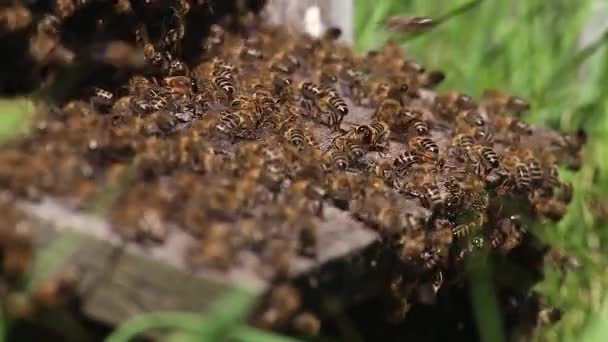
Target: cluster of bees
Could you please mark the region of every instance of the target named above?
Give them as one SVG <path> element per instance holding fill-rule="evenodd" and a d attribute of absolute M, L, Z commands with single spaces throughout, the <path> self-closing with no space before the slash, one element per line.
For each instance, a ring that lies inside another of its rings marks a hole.
<path fill-rule="evenodd" d="M 291 32 L 279 26 L 267 26 L 251 12 L 210 26 L 205 38 L 197 43 L 197 58 L 185 58 L 182 49 L 188 27 L 185 19 L 196 4 L 184 0 L 173 3 L 161 29 L 140 21 L 132 27 L 133 42 L 143 53 L 143 72 L 129 72 L 126 80 L 114 86 L 98 85 L 60 105 L 45 105 L 28 135 L 0 149 L 0 186 L 14 197 L 34 201 L 48 195 L 75 209 L 97 209 L 106 212 L 117 235 L 140 244 L 162 244 L 173 229 L 183 229 L 197 240 L 185 257 L 190 266 L 226 270 L 238 263 L 241 251 L 251 252 L 259 259 L 257 272 L 271 281 L 287 281 L 294 257 L 317 259 L 319 234 L 328 206 L 340 208 L 378 232 L 399 265 L 386 289 L 394 305 L 391 316 L 398 321 L 404 318 L 413 301 L 431 302 L 439 290 L 461 280 L 464 259 L 480 250 L 506 254 L 522 243 L 529 221 L 541 218 L 560 220 L 572 197 L 572 186 L 559 180 L 559 163 L 575 168 L 580 164 L 584 134 L 564 135 L 525 124 L 520 116 L 531 107 L 525 100 L 498 90 L 487 90 L 478 101 L 456 90 L 438 93 L 431 90 L 446 77 L 442 71 L 430 70 L 410 59 L 394 43 L 360 56 L 337 41 L 341 30 L 331 27 L 320 37 Z M 317 317 L 302 310 L 297 290 L 282 284 L 269 293 L 268 306 L 261 310 L 257 324 L 266 328 L 289 326 L 314 336 L 321 329 Z M 71 17 L 85 1 L 57 1 L 54 13 L 35 19 L 23 4 L 3 9 L 0 22 L 7 31 L 34 30 L 36 36 L 57 34 L 56 26 Z M 20 245 L 17 224 L 13 236 L 0 231 L 5 264 L 31 248 L 27 241 Z M 115 1 L 116 16 L 132 15 L 135 1 Z M 69 55 L 61 46 L 54 44 L 44 55 Z M 130 63 L 131 54 L 111 55 L 117 65 Z M 18 267 L 25 269 L 30 260 L 24 257 Z"/>

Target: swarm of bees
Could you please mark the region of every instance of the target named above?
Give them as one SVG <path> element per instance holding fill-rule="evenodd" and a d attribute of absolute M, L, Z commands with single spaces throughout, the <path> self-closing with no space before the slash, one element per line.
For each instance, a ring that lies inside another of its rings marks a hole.
<path fill-rule="evenodd" d="M 237 253 L 246 249 L 258 257 L 260 272 L 271 281 L 288 281 L 291 261 L 294 257 L 318 258 L 318 234 L 328 207 L 339 208 L 379 233 L 399 267 L 387 287 L 394 304 L 390 316 L 400 321 L 415 302 L 430 303 L 442 289 L 454 285 L 461 278 L 464 260 L 478 251 L 507 254 L 521 244 L 531 221 L 541 219 L 560 220 L 572 198 L 572 186 L 559 180 L 559 163 L 579 166 L 584 139 L 581 134 L 565 135 L 528 125 L 520 118 L 531 106 L 523 99 L 498 90 L 487 90 L 478 101 L 458 91 L 436 92 L 431 90 L 446 77 L 442 71 L 430 70 L 408 58 L 394 43 L 361 56 L 336 41 L 341 31 L 334 27 L 318 38 L 268 25 L 251 13 L 227 18 L 226 22 L 211 24 L 195 55 L 182 54 L 189 27 L 185 18 L 199 5 L 183 0 L 171 5 L 161 28 L 146 24 L 147 12 L 164 13 L 158 2 L 116 1 L 108 18 L 141 17 L 131 32 L 134 48 L 143 51 L 143 72 L 129 72 L 124 83 L 98 85 L 64 103 L 42 107 L 41 116 L 28 135 L 0 149 L 0 183 L 3 189 L 22 200 L 36 201 L 49 196 L 78 211 L 92 208 L 107 191 L 114 199 L 106 206 L 116 235 L 140 244 L 162 244 L 173 228 L 185 230 L 197 240 L 184 257 L 193 268 L 228 269 L 238 263 Z M 54 13 L 37 18 L 24 4 L 2 9 L 2 28 L 10 34 L 33 31 L 32 40 L 43 35 L 54 42 L 43 54 L 35 44 L 29 47 L 36 62 L 77 58 L 71 47 L 60 45 L 58 35 L 86 2 L 58 1 Z M 267 307 L 261 311 L 259 325 L 268 328 L 288 326 L 303 333 L 317 334 L 321 322 L 304 308 L 295 289 L 283 284 L 271 291 Z M 25 256 L 13 265 L 11 257 L 18 244 L 2 242 L 22 238 L 0 231 L 5 272 L 29 265 L 29 245 L 18 250 Z M 123 58 L 112 56 L 113 64 L 130 63 Z M 113 26 L 101 18 L 95 25 Z"/>

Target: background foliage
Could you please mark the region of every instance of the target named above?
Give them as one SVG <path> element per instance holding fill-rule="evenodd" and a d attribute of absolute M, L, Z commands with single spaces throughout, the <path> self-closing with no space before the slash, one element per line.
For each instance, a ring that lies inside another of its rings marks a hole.
<path fill-rule="evenodd" d="M 528 122 L 543 124 L 569 132 L 581 127 L 589 134 L 589 141 L 585 153 L 585 165 L 577 174 L 562 170 L 563 178 L 575 184 L 575 198 L 565 219 L 557 225 L 546 223 L 534 228 L 534 232 L 544 240 L 561 247 L 578 258 L 583 267 L 562 277 L 557 270 L 548 267 L 546 280 L 537 286 L 551 304 L 563 308 L 565 315 L 557 325 L 539 332 L 537 338 L 541 340 L 580 340 L 581 334 L 591 342 L 608 335 L 608 306 L 605 299 L 608 280 L 606 246 L 608 239 L 606 228 L 605 198 L 608 191 L 608 97 L 608 50 L 605 43 L 608 39 L 608 28 L 604 27 L 608 16 L 608 6 L 600 1 L 543 0 L 509 1 L 498 0 L 470 1 L 412 0 L 408 1 L 390 0 L 373 1 L 357 0 L 356 5 L 356 27 L 357 47 L 362 51 L 377 48 L 389 40 L 402 42 L 408 54 L 428 67 L 442 70 L 447 73 L 447 79 L 438 90 L 458 89 L 478 97 L 484 89 L 495 88 L 503 89 L 529 99 L 533 109 L 526 118 Z M 389 15 L 410 14 L 440 17 L 464 5 L 468 10 L 450 18 L 430 32 L 416 37 L 391 35 L 382 30 L 382 19 Z"/>

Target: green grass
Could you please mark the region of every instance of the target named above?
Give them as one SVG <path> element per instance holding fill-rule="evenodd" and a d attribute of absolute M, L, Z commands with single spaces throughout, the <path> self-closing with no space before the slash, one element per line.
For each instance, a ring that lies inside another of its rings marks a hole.
<path fill-rule="evenodd" d="M 557 325 L 539 331 L 537 340 L 560 341 L 580 340 L 581 335 L 589 341 L 597 341 L 608 333 L 608 317 L 605 290 L 608 284 L 608 257 L 604 254 L 608 236 L 604 223 L 592 215 L 589 206 L 589 198 L 606 198 L 608 190 L 608 129 L 608 62 L 607 33 L 583 49 L 579 49 L 579 37 L 597 1 L 545 0 L 510 1 L 498 0 L 470 1 L 413 0 L 409 1 L 387 0 L 374 1 L 356 0 L 356 28 L 357 46 L 360 51 L 378 48 L 390 40 L 402 42 L 409 56 L 429 67 L 447 71 L 447 79 L 439 90 L 459 89 L 478 97 L 485 88 L 500 88 L 530 99 L 533 110 L 525 119 L 531 123 L 543 124 L 568 132 L 582 126 L 588 133 L 590 140 L 585 152 L 585 166 L 577 173 L 563 171 L 563 178 L 574 182 L 576 189 L 569 213 L 560 224 L 544 224 L 534 231 L 545 241 L 561 247 L 579 259 L 583 266 L 580 271 L 568 273 L 564 278 L 555 270 L 547 269 L 547 278 L 537 287 L 550 303 L 564 309 L 565 315 Z M 430 32 L 414 37 L 390 35 L 382 29 L 382 20 L 386 15 L 411 14 L 441 17 L 452 10 L 472 2 L 479 4 L 443 23 Z"/>

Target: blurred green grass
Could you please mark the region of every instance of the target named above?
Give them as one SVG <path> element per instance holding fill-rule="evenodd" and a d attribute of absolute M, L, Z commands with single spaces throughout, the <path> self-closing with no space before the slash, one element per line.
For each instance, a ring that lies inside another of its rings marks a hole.
<path fill-rule="evenodd" d="M 584 47 L 579 46 L 582 33 L 601 1 L 541 0 L 514 1 L 494 0 L 477 1 L 465 0 L 451 1 L 429 0 L 384 0 L 376 1 L 356 0 L 356 27 L 357 47 L 359 51 L 379 48 L 389 40 L 403 43 L 408 55 L 429 67 L 446 71 L 447 79 L 438 90 L 458 89 L 478 97 L 484 89 L 495 88 L 503 89 L 529 99 L 533 109 L 526 118 L 528 122 L 543 124 L 569 133 L 580 127 L 585 129 L 590 138 L 585 151 L 585 166 L 577 173 L 562 171 L 562 178 L 575 184 L 575 195 L 568 214 L 560 224 L 542 224 L 534 231 L 543 240 L 562 248 L 579 259 L 582 264 L 581 270 L 569 273 L 563 278 L 558 271 L 548 267 L 546 280 L 537 286 L 549 303 L 564 309 L 564 316 L 557 325 L 539 330 L 536 339 L 544 341 L 578 341 L 582 337 L 594 342 L 608 335 L 608 318 L 606 296 L 608 281 L 608 258 L 605 252 L 608 235 L 605 228 L 605 219 L 594 217 L 590 207 L 590 198 L 605 199 L 608 191 L 608 111 L 608 92 L 606 86 L 608 79 L 608 33 L 598 34 L 596 40 Z M 440 17 L 454 9 L 472 2 L 479 4 L 468 11 L 443 23 L 430 32 L 414 37 L 391 35 L 382 30 L 382 19 L 389 15 L 408 14 Z"/>

